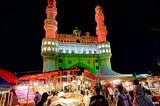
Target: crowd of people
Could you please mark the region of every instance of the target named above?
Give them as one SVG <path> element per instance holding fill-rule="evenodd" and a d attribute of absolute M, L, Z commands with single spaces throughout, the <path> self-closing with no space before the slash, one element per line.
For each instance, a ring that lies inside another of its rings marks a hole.
<path fill-rule="evenodd" d="M 103 86 L 101 87 L 97 86 L 90 88 L 86 89 L 84 94 L 83 95 L 82 106 L 154 106 L 151 99 L 146 96 L 145 93 L 144 88 L 140 85 L 138 80 L 134 80 L 133 83 L 133 85 L 134 87 L 132 92 L 128 92 L 122 85 L 122 84 L 117 85 L 114 89 L 110 87 Z M 37 92 L 34 101 L 35 99 L 35 106 L 48 106 L 53 102 L 59 99 L 57 92 L 53 92 L 50 98 L 48 100 L 49 94 L 46 92 L 45 92 L 41 95 Z"/>
<path fill-rule="evenodd" d="M 131 91 L 127 91 L 123 85 L 121 84 L 117 85 L 114 89 L 110 87 L 103 87 L 102 92 L 102 96 L 103 94 L 106 98 L 108 102 L 109 106 L 154 106 L 153 102 L 151 101 L 153 100 L 146 95 L 150 94 L 148 95 L 152 94 L 148 92 L 145 92 L 149 90 L 145 90 L 145 88 L 141 86 L 138 80 L 134 80 L 133 83 L 133 90 Z"/>

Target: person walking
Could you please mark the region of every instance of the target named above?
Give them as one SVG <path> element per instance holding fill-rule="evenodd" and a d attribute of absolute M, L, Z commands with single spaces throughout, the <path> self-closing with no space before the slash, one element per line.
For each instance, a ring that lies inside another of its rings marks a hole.
<path fill-rule="evenodd" d="M 99 87 L 95 87 L 94 91 L 95 95 L 91 97 L 91 98 L 89 106 L 108 106 L 108 102 L 104 96 L 100 94 L 100 90 L 101 91 Z"/>
<path fill-rule="evenodd" d="M 37 91 L 35 94 L 34 101 L 36 106 L 39 102 L 40 102 L 41 98 L 42 95 Z"/>
<path fill-rule="evenodd" d="M 132 106 L 132 105 L 129 98 L 124 92 L 123 90 L 124 90 L 123 86 L 122 85 L 118 85 L 117 88 L 119 92 L 118 99 L 117 106 Z"/>
<path fill-rule="evenodd" d="M 83 102 L 84 106 L 89 106 L 91 95 L 89 94 L 89 90 L 87 90 L 86 89 L 85 94 L 83 98 Z"/>
<path fill-rule="evenodd" d="M 47 100 L 49 95 L 47 92 L 45 92 L 42 94 L 41 101 L 37 104 L 34 106 L 47 106 L 46 103 Z"/>
<path fill-rule="evenodd" d="M 133 106 L 154 106 L 154 105 L 150 99 L 146 97 L 142 86 L 140 85 L 138 80 L 136 78 L 133 82 L 134 86 L 133 91 L 134 97 L 133 102 Z"/>
<path fill-rule="evenodd" d="M 12 94 L 12 98 L 13 98 L 11 102 L 11 105 L 14 106 L 19 105 L 18 98 L 17 94 L 16 93 L 14 86 L 10 91 Z"/>

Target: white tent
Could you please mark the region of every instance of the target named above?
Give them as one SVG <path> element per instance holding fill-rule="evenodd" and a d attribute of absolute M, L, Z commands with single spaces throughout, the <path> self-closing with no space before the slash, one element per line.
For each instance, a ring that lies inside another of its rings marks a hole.
<path fill-rule="evenodd" d="M 106 65 L 102 65 L 102 67 L 98 73 L 95 75 L 97 76 L 99 80 L 106 80 L 111 78 L 122 77 L 132 77 L 132 74 L 124 74 L 118 73 L 114 71 L 109 69 Z"/>

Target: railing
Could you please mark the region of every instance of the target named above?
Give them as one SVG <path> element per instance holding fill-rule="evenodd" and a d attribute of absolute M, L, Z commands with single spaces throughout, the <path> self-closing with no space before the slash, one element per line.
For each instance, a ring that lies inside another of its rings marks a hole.
<path fill-rule="evenodd" d="M 13 98 L 12 94 L 13 96 L 12 92 L 5 91 L 1 91 L 3 92 L 0 92 L 0 105 L 3 106 L 11 106 L 12 101 L 13 99 Z"/>

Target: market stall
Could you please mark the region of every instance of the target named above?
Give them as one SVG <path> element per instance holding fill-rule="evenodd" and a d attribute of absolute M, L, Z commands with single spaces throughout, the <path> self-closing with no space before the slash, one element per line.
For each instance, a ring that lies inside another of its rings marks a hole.
<path fill-rule="evenodd" d="M 33 99 L 35 95 L 35 92 L 38 91 L 42 94 L 44 92 L 48 92 L 55 91 L 59 92 L 65 89 L 66 90 L 68 90 L 68 93 L 75 94 L 80 94 L 82 90 L 84 90 L 89 87 L 90 87 L 98 80 L 96 76 L 95 76 L 90 72 L 88 70 L 84 69 L 83 70 L 77 67 L 75 67 L 71 68 L 62 70 L 57 70 L 49 72 L 41 73 L 42 74 L 27 75 L 20 77 L 18 82 L 15 88 L 16 88 L 16 92 L 18 97 L 18 99 L 21 104 L 34 102 L 33 101 Z M 74 97 L 79 97 L 77 96 L 76 96 Z"/>
<path fill-rule="evenodd" d="M 147 79 L 148 85 L 150 88 L 151 92 L 153 96 L 153 100 L 156 101 L 160 101 L 160 75 L 158 76 L 148 76 Z"/>
<path fill-rule="evenodd" d="M 20 106 L 24 106 L 26 104 L 33 104 L 33 106 L 34 106 L 34 101 L 33 101 L 35 96 L 35 92 L 38 91 L 42 94 L 43 92 L 47 92 L 50 91 L 51 88 L 49 87 L 51 87 L 50 82 L 51 79 L 46 79 L 48 78 L 43 79 L 37 78 L 39 79 L 31 80 L 33 79 L 29 80 L 23 80 L 19 81 L 17 85 L 15 85 L 15 88 L 19 103 L 22 105 Z"/>
<path fill-rule="evenodd" d="M 12 88 L 12 85 L 16 83 L 18 80 L 18 78 L 12 73 L 8 71 L 0 69 L 0 102 L 1 106 L 7 106 L 11 105 L 13 96 L 12 92 L 8 91 Z"/>
<path fill-rule="evenodd" d="M 18 99 L 21 105 L 28 104 L 33 104 L 34 102 L 35 92 L 38 91 L 41 95 L 44 92 L 49 92 L 53 90 L 54 89 L 55 89 L 54 83 L 56 79 L 55 78 L 54 76 L 58 76 L 58 75 L 57 71 L 53 72 L 49 72 L 37 74 L 31 75 L 27 75 L 20 77 L 16 86 L 15 87 L 16 93 L 18 97 Z"/>

